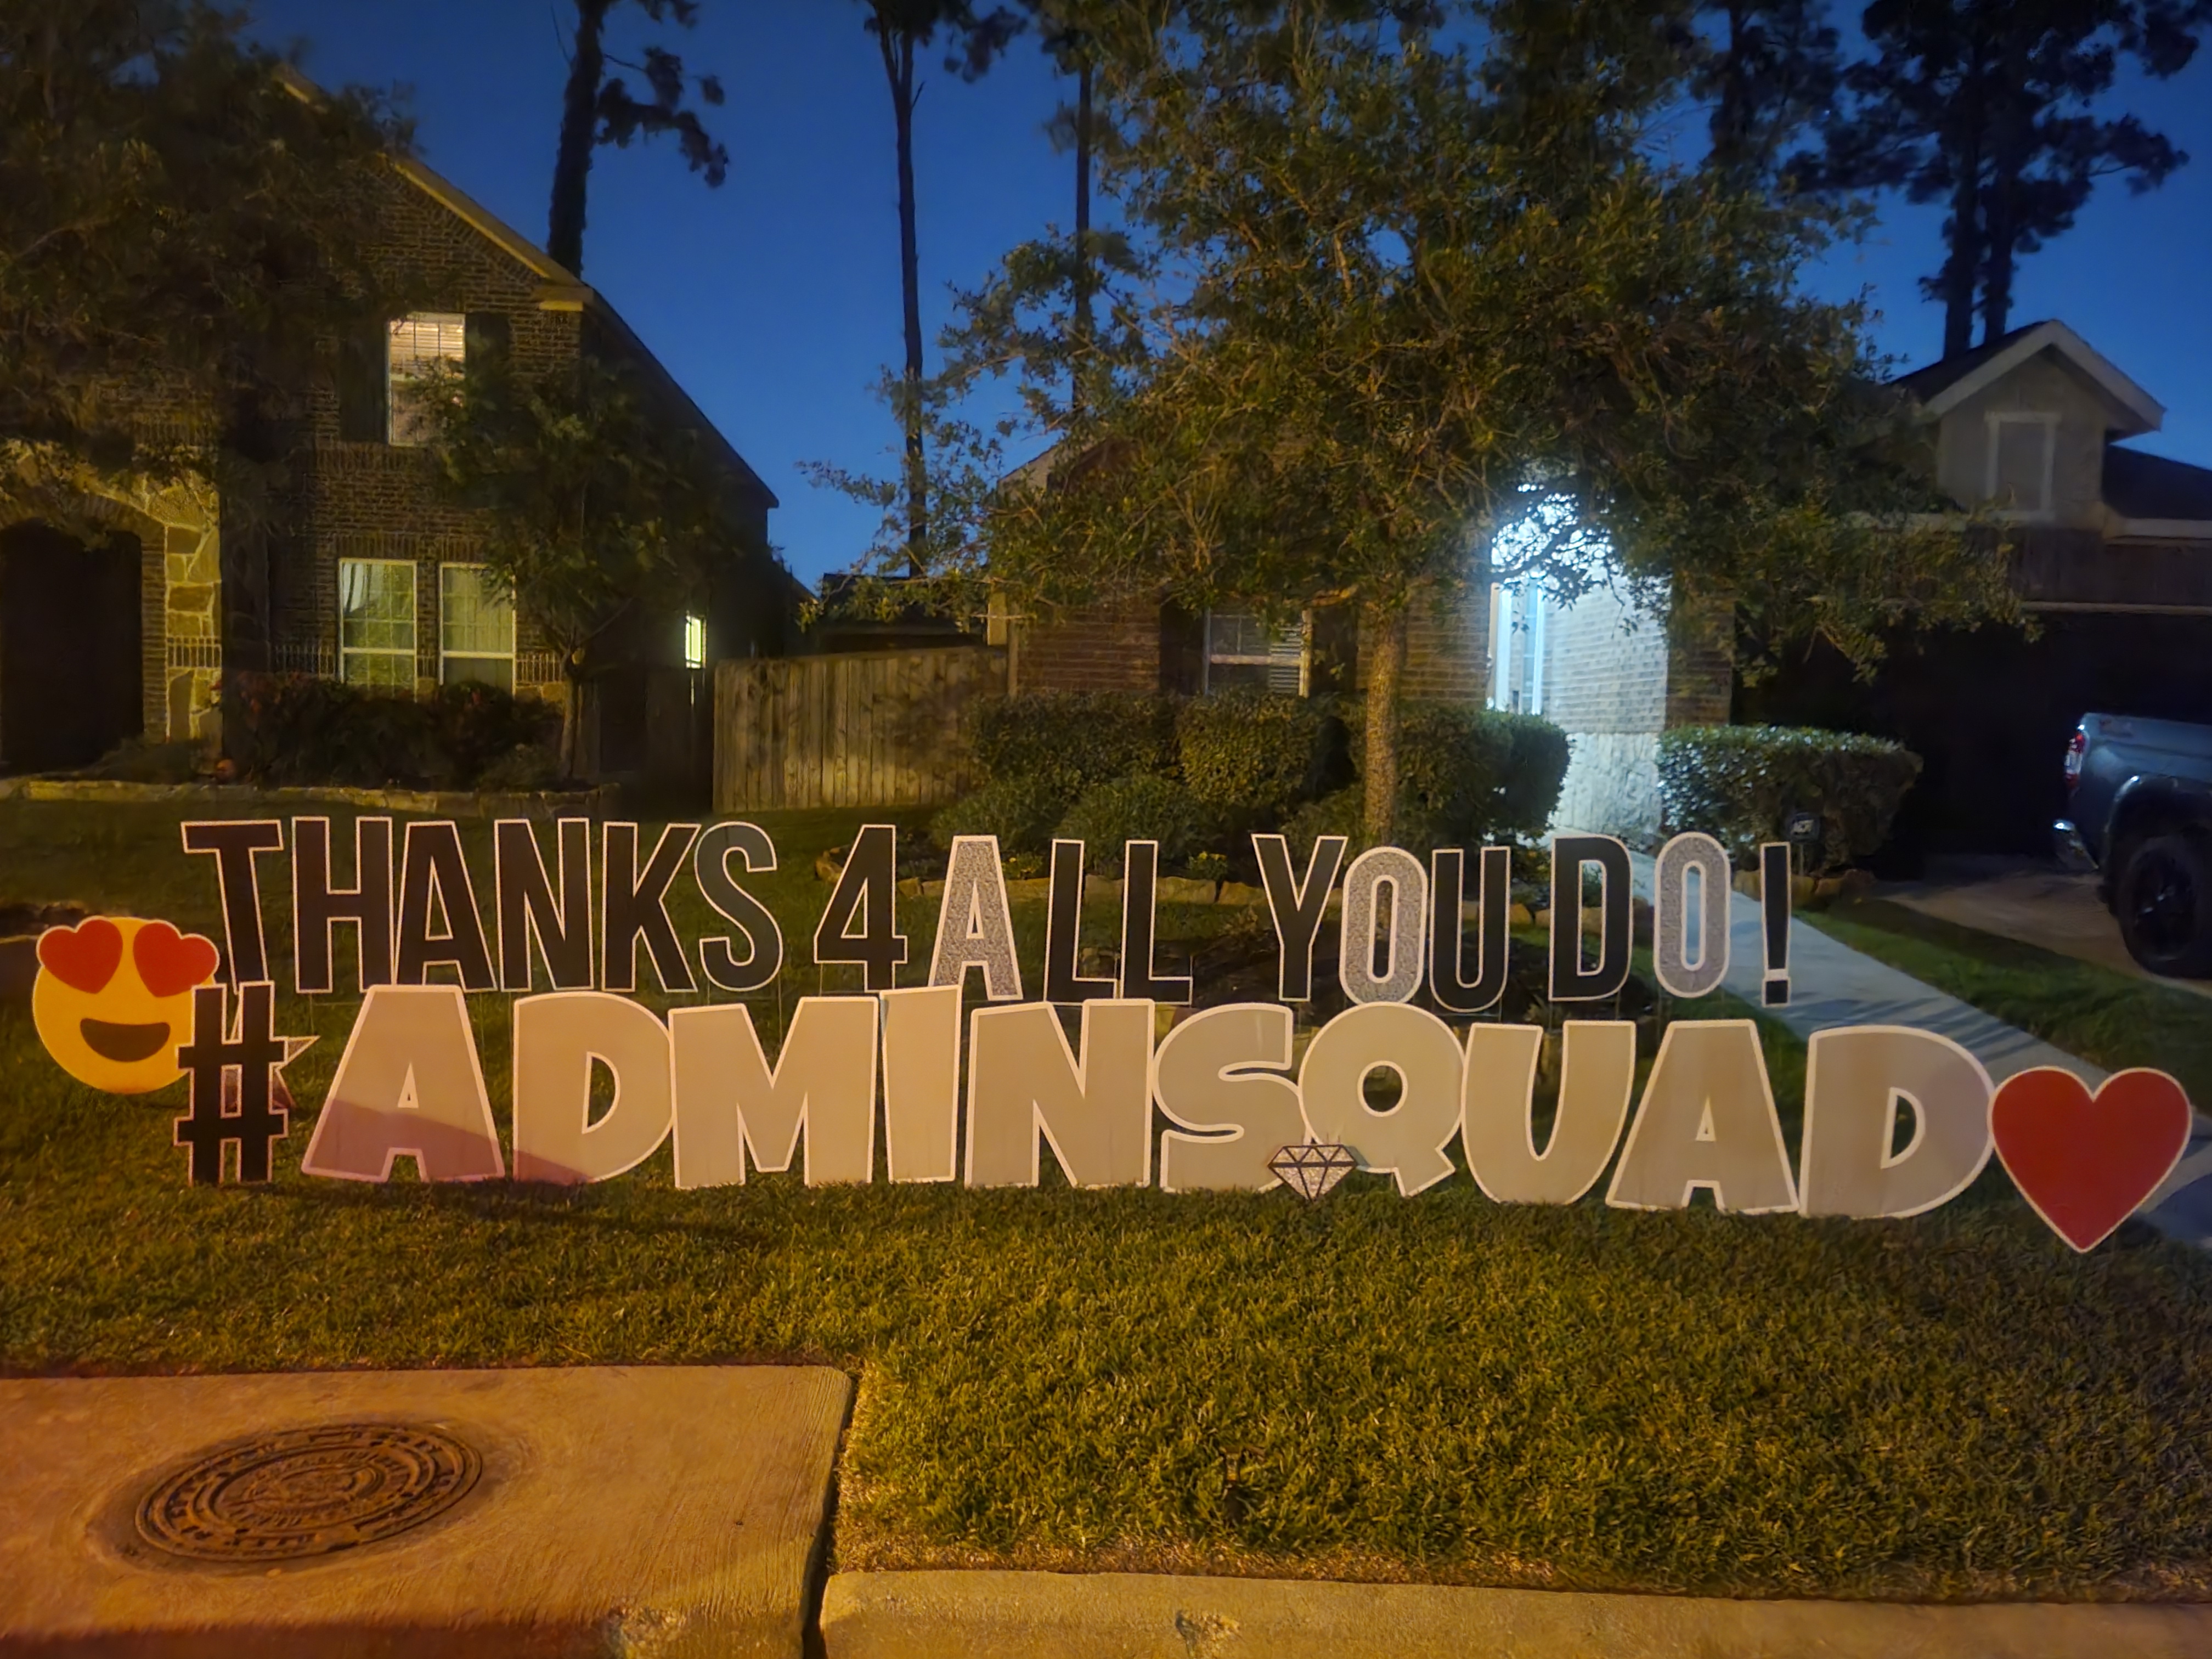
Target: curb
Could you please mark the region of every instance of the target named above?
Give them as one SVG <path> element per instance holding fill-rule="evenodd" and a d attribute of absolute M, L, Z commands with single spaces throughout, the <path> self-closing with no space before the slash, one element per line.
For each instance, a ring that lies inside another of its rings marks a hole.
<path fill-rule="evenodd" d="M 1994 1603 L 1941 1606 L 1868 1601 L 1761 1601 L 1435 1586 L 1115 1574 L 1085 1575 L 1000 1571 L 840 1573 L 829 1578 L 821 1613 L 823 1650 L 829 1659 L 2183 1659 L 2212 1651 L 2212 1605 Z"/>

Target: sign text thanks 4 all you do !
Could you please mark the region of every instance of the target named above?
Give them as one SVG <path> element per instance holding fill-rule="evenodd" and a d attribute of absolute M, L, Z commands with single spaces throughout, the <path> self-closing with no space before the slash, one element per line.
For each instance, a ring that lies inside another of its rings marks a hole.
<path fill-rule="evenodd" d="M 1281 835 L 1253 837 L 1279 950 L 1279 1000 L 1200 1007 L 1158 1036 L 1161 1005 L 1192 1006 L 1200 988 L 1158 967 L 1155 843 L 1125 845 L 1117 975 L 1080 974 L 1084 843 L 1054 843 L 1042 985 L 1024 983 L 996 840 L 963 836 L 951 849 L 927 983 L 901 987 L 895 828 L 867 825 L 852 846 L 811 940 L 817 964 L 858 969 L 865 992 L 800 997 L 772 1062 L 745 1001 L 699 1002 L 659 1016 L 633 996 L 647 972 L 664 994 L 750 995 L 776 983 L 787 944 L 744 878 L 776 868 L 772 838 L 750 823 L 667 825 L 647 851 L 635 823 L 561 820 L 550 859 L 527 821 L 495 824 L 489 933 L 457 824 L 357 818 L 348 886 L 336 878 L 327 818 L 187 823 L 185 850 L 210 856 L 222 889 L 229 981 L 191 988 L 191 1041 L 175 1051 L 195 1097 L 178 1131 L 198 1181 L 220 1178 L 224 1143 L 237 1143 L 241 1176 L 266 1177 L 270 1142 L 286 1133 L 282 1066 L 299 1044 L 276 1036 L 259 860 L 289 853 L 293 992 L 364 994 L 301 1166 L 310 1176 L 383 1182 L 404 1155 L 424 1180 L 606 1181 L 635 1168 L 672 1137 L 676 1185 L 699 1189 L 800 1164 L 809 1184 L 873 1181 L 879 1137 L 890 1181 L 1034 1187 L 1047 1147 L 1072 1185 L 1254 1191 L 1278 1184 L 1270 1160 L 1289 1146 L 1339 1146 L 1409 1197 L 1452 1176 L 1452 1138 L 1481 1190 L 1498 1202 L 1574 1203 L 1610 1171 L 1607 1203 L 1644 1211 L 1684 1207 L 1701 1188 L 1728 1212 L 1878 1218 L 1919 1214 L 1957 1196 L 1996 1152 L 2038 1211 L 2077 1249 L 2108 1236 L 2171 1172 L 2189 1138 L 2187 1096 L 2161 1072 L 2123 1072 L 2094 1096 L 2069 1073 L 2039 1068 L 1996 1086 L 1977 1057 L 1942 1034 L 1886 1024 L 1828 1028 L 1810 1038 L 1801 1152 L 1793 1169 L 1753 1019 L 1674 1020 L 1638 1096 L 1636 1026 L 1619 1018 L 1565 1021 L 1554 1122 L 1540 1151 L 1534 1126 L 1541 1027 L 1475 1019 L 1459 1031 L 1415 997 L 1459 1017 L 1492 1009 L 1506 989 L 1509 848 L 1413 853 L 1320 838 L 1299 872 Z M 1599 1012 L 1630 975 L 1630 854 L 1610 836 L 1554 839 L 1548 996 Z M 1692 832 L 1662 848 L 1653 874 L 1652 973 L 1670 996 L 1696 999 L 1718 988 L 1729 969 L 1730 860 L 1717 840 Z M 465 998 L 512 995 L 512 1161 L 500 1145 Z M 1293 1006 L 1312 1000 L 1316 941 L 1332 894 L 1340 905 L 1337 977 L 1349 1005 L 1316 1031 L 1294 1064 Z M 1766 1002 L 1787 1000 L 1788 852 L 1780 843 L 1761 851 Z M 81 973 L 94 920 L 41 939 L 42 980 Z M 670 918 L 669 892 L 688 873 L 722 929 L 686 942 Z M 147 987 L 149 950 L 175 930 L 129 921 Z M 1377 1110 L 1365 1088 L 1372 1073 L 1395 1074 L 1396 1100 Z M 612 1103 L 594 1114 L 594 1066 L 611 1075 Z M 1057 1008 L 1079 1006 L 1079 1039 L 1071 1046 Z M 962 1017 L 971 975 L 984 1000 Z"/>

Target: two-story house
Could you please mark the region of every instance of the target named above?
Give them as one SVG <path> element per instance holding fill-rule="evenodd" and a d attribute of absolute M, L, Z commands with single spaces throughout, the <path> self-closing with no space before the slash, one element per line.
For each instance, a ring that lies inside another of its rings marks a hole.
<path fill-rule="evenodd" d="M 1859 729 L 1897 738 L 1922 756 L 1926 767 L 1900 817 L 1894 840 L 1905 862 L 1927 852 L 2041 853 L 2063 804 L 2063 762 L 2069 733 L 2092 710 L 2212 720 L 2212 470 L 2126 447 L 2125 441 L 2159 429 L 2166 412 L 2154 398 L 2061 321 L 2027 324 L 1984 347 L 1900 378 L 1932 433 L 1936 475 L 1950 499 L 2003 521 L 2014 582 L 2031 626 L 1899 634 L 1874 680 L 1856 683 L 1833 653 L 1816 653 L 1798 668 L 1736 695 L 1735 718 Z"/>
<path fill-rule="evenodd" d="M 730 533 L 713 559 L 706 600 L 641 605 L 607 642 L 584 738 L 586 769 L 595 775 L 684 784 L 704 780 L 709 743 L 706 671 L 713 659 L 782 653 L 805 592 L 769 551 L 766 523 L 776 498 L 599 294 L 426 166 L 400 160 L 390 170 L 374 255 L 388 280 L 426 296 L 419 309 L 374 323 L 363 337 L 340 343 L 282 413 L 274 441 L 288 459 L 282 483 L 262 501 L 226 501 L 211 482 L 118 493 L 94 503 L 114 532 L 105 547 L 82 548 L 43 523 L 0 526 L 0 770 L 22 771 L 87 763 L 130 736 L 172 740 L 220 737 L 219 677 L 229 670 L 301 672 L 404 692 L 477 680 L 551 697 L 563 696 L 562 665 L 483 581 L 479 514 L 441 496 L 405 389 L 429 364 L 496 349 L 533 374 L 592 354 L 634 369 L 659 420 L 702 434 L 730 486 Z"/>

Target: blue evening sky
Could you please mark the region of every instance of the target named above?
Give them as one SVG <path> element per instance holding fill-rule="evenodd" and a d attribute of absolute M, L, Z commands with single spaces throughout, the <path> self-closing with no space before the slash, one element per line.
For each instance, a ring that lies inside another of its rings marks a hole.
<path fill-rule="evenodd" d="M 724 81 L 728 103 L 703 113 L 732 155 L 728 182 L 709 191 L 665 143 L 600 152 L 592 173 L 584 270 L 780 495 L 770 534 L 804 580 L 848 564 L 873 533 L 877 514 L 811 483 L 798 469 L 811 459 L 882 471 L 897 434 L 873 387 L 884 367 L 902 356 L 892 116 L 881 67 L 856 0 L 702 0 L 696 28 L 651 27 L 632 7 L 618 11 L 611 44 L 622 56 L 657 38 Z M 261 33 L 274 43 L 306 39 L 307 73 L 325 82 L 407 83 L 425 161 L 541 245 L 565 61 L 561 26 L 569 0 L 258 0 Z M 2107 182 L 2069 233 L 2023 264 L 2014 319 L 2060 316 L 2167 407 L 2166 427 L 2140 447 L 2212 465 L 2212 52 L 2173 82 L 2126 88 L 2121 101 L 2196 157 L 2161 189 L 2137 198 Z M 925 324 L 932 339 L 947 313 L 950 285 L 975 286 L 1006 248 L 1072 216 L 1072 160 L 1054 153 L 1041 129 L 1065 92 L 1028 39 L 979 83 L 932 71 L 918 106 L 916 149 Z M 1869 288 L 1881 313 L 1877 342 L 1911 367 L 1932 360 L 1941 343 L 1941 310 L 1920 300 L 1914 279 L 1938 264 L 1941 212 L 1887 198 L 1873 242 L 1834 256 L 1814 282 L 1831 298 Z"/>

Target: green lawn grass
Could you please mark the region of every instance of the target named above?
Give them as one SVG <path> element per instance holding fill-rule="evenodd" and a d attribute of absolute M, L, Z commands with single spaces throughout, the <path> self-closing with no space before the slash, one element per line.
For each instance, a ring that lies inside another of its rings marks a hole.
<path fill-rule="evenodd" d="M 1803 919 L 1842 943 L 2109 1071 L 2152 1066 L 2173 1074 L 2201 1107 L 2212 1110 L 2212 1000 L 2113 971 L 2108 968 L 1936 918 L 1893 902 L 1878 899 L 1844 902 Z"/>
<path fill-rule="evenodd" d="M 2212 1522 L 2203 1448 L 2212 1443 L 2212 1266 L 2139 1227 L 2085 1258 L 2059 1244 L 1993 1171 L 1954 1206 L 1904 1223 L 1494 1206 L 1462 1177 L 1409 1200 L 1360 1176 L 1311 1208 L 1290 1197 L 1068 1191 L 991 1192 L 916 1187 L 809 1190 L 791 1176 L 698 1194 L 673 1190 L 666 1150 L 629 1177 L 586 1189 L 331 1183 L 297 1174 L 310 1113 L 301 1110 L 270 1188 L 188 1188 L 168 1132 L 179 1091 L 132 1102 L 83 1091 L 46 1060 L 21 1006 L 0 1007 L 0 1366 L 15 1374 L 329 1367 L 815 1360 L 851 1370 L 860 1388 L 841 1474 L 835 1565 L 1143 1567 L 1764 1595 L 2212 1596 Z M 0 900 L 75 898 L 216 926 L 212 874 L 176 851 L 173 811 L 0 802 Z M 785 866 L 766 886 L 799 961 L 825 890 L 811 872 L 813 848 L 848 835 L 857 814 L 772 816 Z M 295 1065 L 303 1103 L 319 1098 L 352 1005 L 282 1000 L 285 1025 L 325 1037 Z M 505 1022 L 496 999 L 477 1000 L 485 1070 L 504 1118 Z M 1766 1025 L 1769 1056 L 1794 1139 L 1802 1048 Z M 930 906 L 905 906 L 918 979 Z M 1018 919 L 1034 965 L 1034 905 Z"/>

